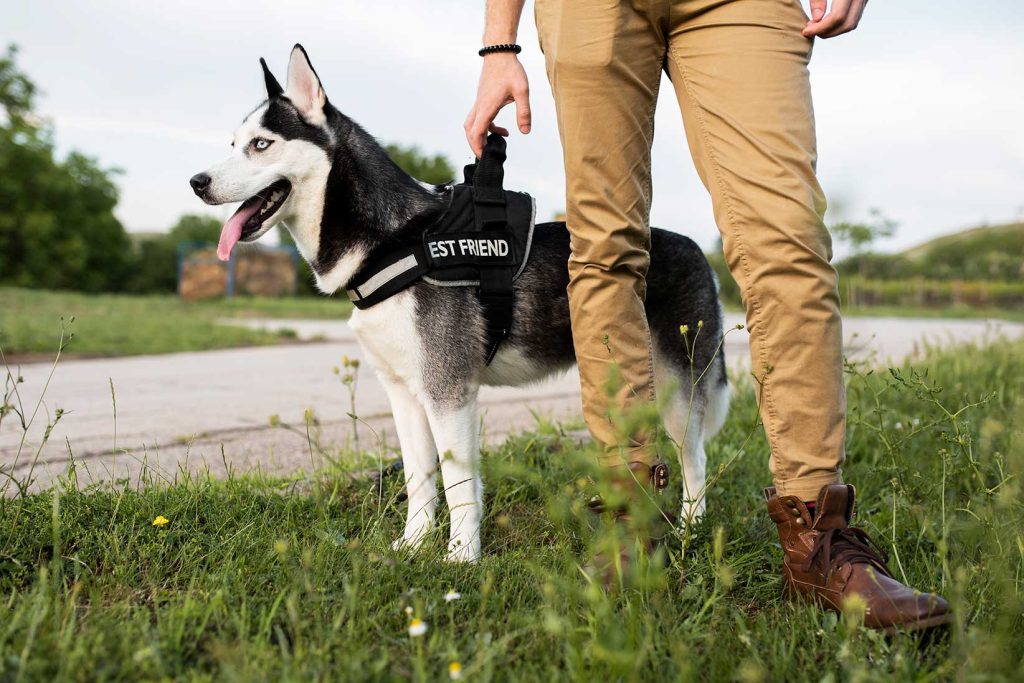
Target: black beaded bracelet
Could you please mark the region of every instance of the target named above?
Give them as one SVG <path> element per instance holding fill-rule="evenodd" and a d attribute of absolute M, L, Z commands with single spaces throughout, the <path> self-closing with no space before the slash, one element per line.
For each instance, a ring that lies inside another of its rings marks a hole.
<path fill-rule="evenodd" d="M 500 52 L 511 52 L 518 55 L 523 48 L 517 44 L 497 44 L 495 45 L 485 46 L 478 51 L 478 54 L 482 57 L 488 54 Z"/>

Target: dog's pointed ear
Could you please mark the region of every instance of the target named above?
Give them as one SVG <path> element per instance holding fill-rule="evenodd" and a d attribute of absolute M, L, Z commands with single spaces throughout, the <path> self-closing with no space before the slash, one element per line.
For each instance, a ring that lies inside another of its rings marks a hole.
<path fill-rule="evenodd" d="M 272 99 L 283 94 L 283 88 L 269 69 L 265 60 L 261 57 L 259 61 L 262 68 L 268 99 Z"/>
<path fill-rule="evenodd" d="M 299 111 L 309 122 L 319 125 L 324 123 L 326 119 L 324 110 L 327 100 L 319 79 L 309 60 L 304 48 L 297 43 L 292 50 L 289 62 L 286 88 L 284 93 L 292 102 Z"/>

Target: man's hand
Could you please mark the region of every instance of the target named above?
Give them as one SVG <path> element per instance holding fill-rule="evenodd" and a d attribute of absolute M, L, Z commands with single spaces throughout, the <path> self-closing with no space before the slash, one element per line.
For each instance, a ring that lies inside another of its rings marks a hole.
<path fill-rule="evenodd" d="M 806 37 L 831 38 L 854 30 L 858 25 L 868 0 L 832 0 L 831 9 L 826 13 L 828 0 L 810 0 L 811 19 L 801 33 Z"/>
<path fill-rule="evenodd" d="M 507 137 L 510 131 L 493 123 L 498 112 L 507 104 L 515 102 L 517 124 L 521 133 L 526 134 L 530 132 L 531 118 L 528 80 L 524 69 L 514 53 L 500 52 L 486 55 L 483 59 L 484 63 L 480 78 L 476 100 L 467 117 L 464 127 L 467 139 L 472 150 L 478 158 L 482 155 L 487 133 L 493 132 Z"/>

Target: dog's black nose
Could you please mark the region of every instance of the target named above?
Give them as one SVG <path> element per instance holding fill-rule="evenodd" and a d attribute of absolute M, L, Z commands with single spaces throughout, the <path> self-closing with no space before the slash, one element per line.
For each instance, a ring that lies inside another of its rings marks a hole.
<path fill-rule="evenodd" d="M 189 182 L 196 195 L 202 195 L 208 188 L 211 182 L 211 177 L 205 173 L 198 173 L 191 178 Z"/>

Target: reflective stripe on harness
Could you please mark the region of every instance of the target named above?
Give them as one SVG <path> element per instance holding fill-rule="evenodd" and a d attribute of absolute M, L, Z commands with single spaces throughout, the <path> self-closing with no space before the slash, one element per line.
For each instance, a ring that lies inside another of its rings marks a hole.
<path fill-rule="evenodd" d="M 399 278 L 409 271 L 417 268 L 420 264 L 415 254 L 411 254 L 386 267 L 376 273 L 354 290 L 349 290 L 350 297 L 356 302 L 370 296 L 393 280 Z"/>
<path fill-rule="evenodd" d="M 355 277 L 346 290 L 348 296 L 357 308 L 365 309 L 383 301 L 406 288 L 431 269 L 420 244 L 403 247 L 369 260 L 360 270 L 361 276 Z"/>

